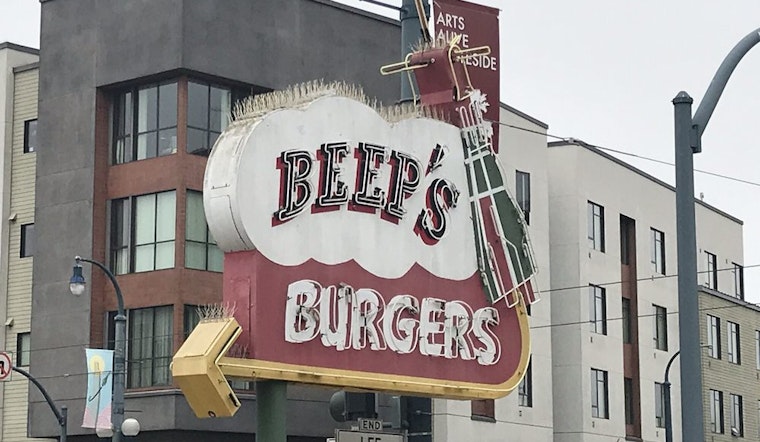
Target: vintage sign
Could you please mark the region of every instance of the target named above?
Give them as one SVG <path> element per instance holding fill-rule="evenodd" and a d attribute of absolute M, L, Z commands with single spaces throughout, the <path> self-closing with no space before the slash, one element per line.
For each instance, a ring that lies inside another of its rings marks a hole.
<path fill-rule="evenodd" d="M 472 85 L 481 90 L 485 97 L 489 106 L 485 114 L 485 120 L 492 122 L 499 122 L 500 84 L 500 71 L 501 67 L 499 29 L 499 9 L 460 0 L 434 0 L 431 20 L 434 28 L 433 36 L 436 41 L 449 42 L 458 37 L 458 46 L 465 50 L 472 48 L 486 46 L 490 48 L 490 52 L 463 60 L 468 69 Z M 499 128 L 498 124 L 494 124 L 494 135 L 493 150 L 498 153 Z"/>
<path fill-rule="evenodd" d="M 192 335 L 174 361 L 175 378 L 184 369 L 179 355 L 216 360 L 224 374 L 456 398 L 493 398 L 503 396 L 518 385 L 529 358 L 529 335 L 524 303 L 534 300 L 524 263 L 533 264 L 518 209 L 508 196 L 495 163 L 490 163 L 473 143 L 464 143 L 461 128 L 432 118 L 395 111 L 378 112 L 345 86 L 331 85 L 308 93 L 286 92 L 292 102 L 271 107 L 279 99 L 261 100 L 263 107 L 225 129 L 209 158 L 204 184 L 204 204 L 210 231 L 225 254 L 224 302 L 235 306 L 235 324 L 200 324 L 208 330 L 208 343 Z M 235 345 L 246 350 L 245 358 L 219 358 L 239 332 Z M 505 226 L 520 235 L 510 237 Z M 214 352 L 202 350 L 213 342 Z M 209 381 L 209 392 L 219 388 Z M 506 296 L 510 302 L 494 302 Z"/>

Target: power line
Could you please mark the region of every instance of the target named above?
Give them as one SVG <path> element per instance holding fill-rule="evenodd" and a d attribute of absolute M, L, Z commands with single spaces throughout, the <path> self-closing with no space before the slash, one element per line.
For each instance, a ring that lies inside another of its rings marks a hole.
<path fill-rule="evenodd" d="M 668 166 L 675 167 L 675 163 L 667 161 L 641 155 L 612 148 L 591 144 L 572 137 L 563 137 L 531 129 L 496 121 L 489 121 L 499 125 L 551 138 L 568 143 L 615 153 Z M 715 172 L 695 168 L 694 172 L 729 180 L 758 187 L 760 187 L 760 183 Z"/>

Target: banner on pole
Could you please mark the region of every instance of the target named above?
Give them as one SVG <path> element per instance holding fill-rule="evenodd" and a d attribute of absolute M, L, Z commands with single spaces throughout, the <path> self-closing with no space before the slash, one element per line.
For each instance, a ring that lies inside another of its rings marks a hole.
<path fill-rule="evenodd" d="M 113 350 L 93 349 L 86 349 L 86 360 L 88 371 L 88 382 L 86 402 L 82 426 L 84 428 L 109 429 L 112 427 L 111 416 L 113 365 Z"/>

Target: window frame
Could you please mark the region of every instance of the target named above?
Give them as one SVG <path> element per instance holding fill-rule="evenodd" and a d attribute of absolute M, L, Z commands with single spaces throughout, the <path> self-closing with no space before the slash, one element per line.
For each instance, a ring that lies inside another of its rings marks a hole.
<path fill-rule="evenodd" d="M 109 231 L 109 268 L 116 275 L 139 273 L 176 268 L 177 231 L 176 227 L 177 215 L 177 191 L 173 189 L 159 192 L 114 199 L 109 201 L 110 212 Z M 139 199 L 148 197 L 153 197 L 153 242 L 137 243 L 137 234 L 139 213 L 138 208 Z M 173 231 L 173 239 L 158 239 L 160 195 L 173 194 L 174 204 L 167 206 L 165 210 L 171 208 L 174 214 L 171 224 L 167 224 Z M 150 269 L 138 270 L 137 263 L 138 249 L 153 245 L 153 263 Z M 173 243 L 171 258 L 171 265 L 166 267 L 159 267 L 157 263 L 158 249 L 159 245 L 165 245 Z M 120 254 L 123 250 L 127 258 L 122 258 Z M 130 223 L 126 227 L 121 224 L 126 221 Z M 126 270 L 120 269 L 120 265 L 126 265 Z M 118 234 L 125 238 L 117 237 Z"/>
<path fill-rule="evenodd" d="M 517 204 L 522 211 L 526 225 L 530 225 L 531 199 L 531 186 L 530 173 L 518 170 L 516 170 L 516 196 Z"/>
<path fill-rule="evenodd" d="M 608 371 L 592 368 L 591 369 L 591 402 L 592 418 L 609 419 L 609 399 L 608 376 Z"/>
<path fill-rule="evenodd" d="M 733 436 L 733 430 L 735 427 L 738 431 L 738 437 L 744 437 L 743 412 L 743 399 L 742 395 L 730 393 L 730 412 L 729 421 Z"/>
<path fill-rule="evenodd" d="M 589 321 L 591 325 L 591 331 L 597 334 L 607 335 L 607 318 L 606 289 L 600 286 L 589 284 Z M 597 309 L 599 308 L 601 303 L 601 310 Z"/>
<path fill-rule="evenodd" d="M 632 334 L 633 330 L 632 326 L 631 305 L 631 298 L 621 297 L 622 323 L 622 339 L 624 344 L 632 344 Z"/>
<path fill-rule="evenodd" d="M 625 424 L 628 425 L 633 425 L 635 422 L 634 406 L 633 387 L 633 378 L 624 377 L 624 402 Z"/>
<path fill-rule="evenodd" d="M 760 370 L 760 330 L 755 330 L 756 358 L 756 369 Z"/>
<path fill-rule="evenodd" d="M 658 350 L 667 351 L 668 349 L 668 337 L 667 314 L 667 308 L 653 304 L 654 310 L 654 332 L 653 334 L 654 348 Z"/>
<path fill-rule="evenodd" d="M 29 223 L 20 225 L 20 232 L 19 255 L 20 258 L 24 258 L 33 257 L 36 251 L 35 242 L 35 232 L 34 223 Z"/>
<path fill-rule="evenodd" d="M 522 379 L 518 387 L 518 406 L 529 408 L 533 408 L 533 395 L 532 368 L 532 357 L 527 366 L 525 374 Z"/>
<path fill-rule="evenodd" d="M 16 350 L 16 365 L 20 367 L 26 367 L 30 365 L 31 345 L 31 332 L 21 332 L 17 333 Z"/>
<path fill-rule="evenodd" d="M 588 231 L 589 248 L 605 253 L 605 223 L 604 208 L 605 207 L 591 201 L 587 201 L 588 221 L 587 219 Z"/>
<path fill-rule="evenodd" d="M 740 299 L 744 300 L 744 267 L 741 265 L 736 263 L 732 263 L 733 265 L 732 273 L 734 284 L 734 296 Z"/>
<path fill-rule="evenodd" d="M 705 251 L 706 256 L 707 260 L 707 265 L 706 276 L 707 274 L 706 286 L 709 288 L 717 291 L 718 289 L 717 259 L 717 255 L 707 251 Z"/>
<path fill-rule="evenodd" d="M 727 347 L 728 362 L 739 365 L 741 365 L 741 349 L 740 326 L 737 322 L 727 321 L 727 327 L 728 349 Z"/>
<path fill-rule="evenodd" d="M 180 99 L 180 78 L 176 78 L 165 81 L 141 84 L 115 92 L 112 108 L 112 127 L 110 161 L 112 165 L 117 165 L 174 154 L 178 151 L 177 133 L 180 123 L 179 119 Z M 147 113 L 146 118 L 153 112 L 155 121 L 150 123 L 156 126 L 151 129 L 149 125 L 144 131 L 140 129 L 141 91 L 148 91 L 155 88 L 155 108 L 144 108 Z M 161 94 L 161 88 L 174 85 L 174 90 L 173 125 L 169 122 L 163 125 L 161 119 L 162 114 L 161 105 L 169 103 L 162 103 Z M 139 158 L 139 140 L 141 136 L 147 137 L 155 133 L 155 155 L 146 154 L 145 158 Z M 172 129 L 174 133 L 173 146 L 169 145 L 172 152 L 161 154 L 161 133 L 171 133 Z M 124 141 L 121 153 L 118 147 L 120 141 Z M 120 126 L 129 125 L 129 132 Z"/>
<path fill-rule="evenodd" d="M 37 134 L 38 126 L 38 118 L 26 120 L 24 122 L 23 149 L 23 153 L 31 153 L 36 152 L 38 146 L 38 142 L 39 138 Z M 30 137 L 31 131 L 30 129 L 33 124 L 34 126 L 34 145 L 31 145 L 30 141 L 31 135 Z"/>
<path fill-rule="evenodd" d="M 170 387 L 173 381 L 171 375 L 170 364 L 174 351 L 174 305 L 167 305 L 149 306 L 125 310 L 126 320 L 126 332 L 125 355 L 127 360 L 126 373 L 126 389 L 140 389 L 158 387 Z M 135 331 L 135 311 L 145 312 L 151 309 L 153 316 L 152 335 L 138 338 L 133 335 Z M 107 316 L 107 325 L 106 340 L 108 349 L 115 349 L 115 311 L 108 311 Z M 150 340 L 152 356 L 148 358 L 138 358 L 133 352 L 135 346 L 134 341 L 138 339 Z M 168 332 L 160 335 L 155 334 L 156 311 L 160 309 L 169 314 L 168 325 Z M 166 355 L 155 356 L 156 350 L 155 346 L 160 343 L 158 338 L 165 338 L 166 342 L 161 343 L 169 348 Z M 142 382 L 143 376 L 142 370 L 150 368 L 150 381 L 146 384 Z M 166 370 L 158 375 L 166 382 L 155 382 L 157 370 Z M 135 373 L 139 373 L 141 379 L 135 380 Z M 159 365 L 159 360 L 165 360 L 165 365 Z M 150 361 L 149 368 L 145 361 Z M 133 368 L 132 364 L 136 364 L 137 368 Z"/>
<path fill-rule="evenodd" d="M 476 420 L 495 423 L 495 400 L 491 399 L 482 399 L 478 400 L 471 400 L 471 419 Z"/>
<path fill-rule="evenodd" d="M 205 212 L 201 211 L 200 216 L 203 216 L 203 223 L 205 227 L 205 235 L 204 242 L 189 238 L 190 232 L 190 223 L 196 220 L 191 219 L 191 215 L 195 216 L 199 215 L 190 212 L 191 198 L 201 197 L 201 208 L 203 195 L 202 192 L 189 189 L 186 190 L 185 213 L 185 258 L 184 267 L 190 269 L 217 272 L 223 272 L 224 255 L 216 243 L 209 229 L 205 216 Z M 203 266 L 194 266 L 189 261 L 191 254 L 189 244 L 200 245 L 203 247 L 204 255 L 204 262 Z M 221 254 L 221 261 L 217 268 L 214 264 L 215 262 L 213 258 L 214 253 Z"/>
<path fill-rule="evenodd" d="M 657 274 L 666 275 L 665 239 L 665 233 L 654 228 L 650 228 L 651 244 L 650 259 L 652 266 L 652 271 Z"/>
<path fill-rule="evenodd" d="M 654 391 L 655 395 L 655 426 L 658 428 L 665 428 L 665 412 L 666 392 L 663 383 L 655 382 L 655 387 Z"/>
<path fill-rule="evenodd" d="M 706 315 L 707 325 L 708 355 L 712 358 L 722 360 L 721 351 L 721 335 L 720 318 L 709 314 Z"/>
<path fill-rule="evenodd" d="M 229 108 L 225 113 L 230 114 L 234 101 L 232 88 L 222 86 L 218 84 L 201 81 L 190 77 L 187 81 L 187 100 L 188 114 L 186 123 L 187 133 L 187 140 L 185 148 L 187 153 L 195 155 L 205 156 L 209 155 L 214 143 L 229 122 L 225 122 L 218 131 L 212 129 L 212 108 L 211 104 L 212 88 L 223 91 L 226 91 Z M 191 84 L 205 87 L 206 107 L 206 118 L 205 127 L 201 127 L 191 124 L 190 119 Z M 206 143 L 207 147 L 200 149 L 190 150 L 191 131 L 205 131 Z M 212 134 L 217 134 L 213 139 L 212 143 Z M 220 113 L 224 111 L 220 109 Z"/>
<path fill-rule="evenodd" d="M 710 412 L 710 424 L 712 433 L 719 434 L 725 434 L 725 420 L 723 402 L 723 393 L 722 391 L 710 389 L 708 393 L 709 394 Z"/>

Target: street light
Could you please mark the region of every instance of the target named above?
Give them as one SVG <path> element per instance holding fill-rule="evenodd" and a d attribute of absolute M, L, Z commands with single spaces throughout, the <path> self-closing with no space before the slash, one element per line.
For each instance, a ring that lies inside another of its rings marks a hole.
<path fill-rule="evenodd" d="M 673 354 L 667 364 L 665 372 L 663 385 L 664 395 L 665 428 L 665 438 L 666 442 L 673 442 L 672 428 L 671 401 L 670 388 L 671 384 L 669 381 L 669 371 L 673 362 L 680 354 L 680 350 Z"/>
<path fill-rule="evenodd" d="M 42 394 L 55 416 L 60 426 L 60 433 L 59 442 L 67 442 L 67 427 L 68 411 L 66 405 L 61 406 L 61 409 L 59 410 L 45 388 L 40 384 L 38 380 L 32 376 L 29 372 L 12 365 L 11 369 L 16 372 L 24 376 L 36 386 Z"/>
<path fill-rule="evenodd" d="M 70 290 L 72 294 L 78 296 L 84 293 L 86 281 L 82 273 L 81 262 L 87 262 L 99 268 L 107 275 L 115 290 L 118 304 L 118 310 L 115 319 L 115 329 L 113 391 L 112 404 L 112 442 L 120 442 L 122 434 L 129 436 L 136 435 L 139 430 L 139 423 L 133 419 L 124 420 L 124 393 L 126 384 L 125 367 L 126 327 L 126 318 L 122 293 L 119 284 L 111 271 L 105 266 L 99 262 L 76 256 L 72 276 L 70 280 Z M 126 428 L 122 425 L 127 423 Z"/>
<path fill-rule="evenodd" d="M 701 152 L 701 138 L 722 93 L 732 73 L 744 55 L 760 41 L 760 27 L 744 37 L 729 53 L 720 65 L 694 116 L 691 111 L 693 100 L 684 90 L 673 99 L 674 108 L 676 181 L 676 207 L 679 319 L 679 340 L 682 353 L 681 380 L 682 440 L 695 441 L 705 440 L 704 433 L 701 362 L 699 347 L 699 313 L 697 283 L 697 251 L 696 246 L 693 154 Z"/>

